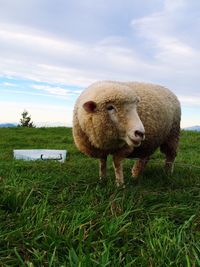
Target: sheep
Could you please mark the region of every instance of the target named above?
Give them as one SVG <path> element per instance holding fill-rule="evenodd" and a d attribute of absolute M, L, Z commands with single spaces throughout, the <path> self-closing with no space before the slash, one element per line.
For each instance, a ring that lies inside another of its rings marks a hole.
<path fill-rule="evenodd" d="M 124 158 L 138 158 L 132 169 L 132 176 L 136 178 L 142 174 L 149 159 L 156 149 L 160 147 L 161 152 L 165 154 L 165 168 L 167 172 L 172 173 L 173 169 L 173 165 L 176 155 L 180 132 L 181 109 L 180 104 L 176 96 L 168 88 L 153 84 L 138 82 L 128 82 L 100 81 L 93 84 L 83 91 L 75 103 L 73 114 L 73 136 L 75 144 L 80 151 L 89 156 L 99 159 L 99 175 L 101 180 L 106 177 L 106 164 L 108 155 L 111 154 L 113 158 L 113 164 L 117 186 L 124 185 L 124 180 L 122 162 Z"/>

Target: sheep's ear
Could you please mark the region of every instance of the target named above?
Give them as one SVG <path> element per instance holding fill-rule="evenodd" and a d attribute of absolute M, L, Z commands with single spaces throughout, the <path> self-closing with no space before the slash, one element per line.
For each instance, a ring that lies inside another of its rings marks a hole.
<path fill-rule="evenodd" d="M 95 102 L 93 101 L 88 101 L 83 104 L 83 108 L 88 112 L 94 112 L 95 111 L 97 106 Z"/>

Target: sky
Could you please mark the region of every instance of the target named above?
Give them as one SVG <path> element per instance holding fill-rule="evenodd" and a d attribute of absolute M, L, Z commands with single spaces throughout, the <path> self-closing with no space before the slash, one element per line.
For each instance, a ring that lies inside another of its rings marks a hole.
<path fill-rule="evenodd" d="M 30 114 L 34 123 L 38 126 L 71 126 L 74 103 L 82 91 L 93 82 L 100 80 L 136 81 L 156 83 L 168 87 L 178 96 L 182 106 L 182 127 L 200 125 L 200 36 L 199 32 L 200 26 L 200 0 L 95 0 L 0 0 L 0 123 L 19 123 L 23 110 L 27 110 Z"/>

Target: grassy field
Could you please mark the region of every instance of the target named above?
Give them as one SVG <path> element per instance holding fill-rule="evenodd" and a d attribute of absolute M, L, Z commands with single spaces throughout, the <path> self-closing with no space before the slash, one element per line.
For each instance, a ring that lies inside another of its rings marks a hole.
<path fill-rule="evenodd" d="M 8 129 L 0 129 L 0 266 L 68 266 L 72 267 L 95 266 L 149 266 L 153 267 L 168 266 L 200 266 L 200 133 L 182 131 L 178 156 L 173 176 L 169 177 L 164 173 L 162 163 L 162 155 L 158 152 L 154 155 L 138 185 L 133 182 L 130 173 L 133 160 L 125 160 L 124 169 L 126 184 L 126 189 L 118 189 L 115 185 L 111 160 L 109 159 L 108 179 L 103 183 L 98 182 L 98 161 L 84 156 L 75 148 L 72 138 L 71 129 L 63 128 L 48 128 L 35 129 L 12 128 Z M 13 149 L 24 149 L 27 148 L 67 149 L 70 155 L 64 164 L 56 162 L 28 162 L 13 160 Z"/>

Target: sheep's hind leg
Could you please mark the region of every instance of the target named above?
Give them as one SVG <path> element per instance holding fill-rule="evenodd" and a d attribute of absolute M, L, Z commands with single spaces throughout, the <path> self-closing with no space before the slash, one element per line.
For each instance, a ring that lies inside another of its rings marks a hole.
<path fill-rule="evenodd" d="M 161 152 L 164 153 L 166 158 L 165 163 L 165 169 L 167 173 L 171 174 L 173 173 L 174 161 L 176 157 L 177 153 L 177 149 L 179 141 L 180 129 L 180 122 L 176 122 L 173 127 L 166 141 L 160 147 Z"/>
<path fill-rule="evenodd" d="M 103 158 L 102 157 L 99 161 L 99 176 L 100 180 L 102 180 L 106 178 L 107 163 L 107 157 Z"/>
<path fill-rule="evenodd" d="M 132 175 L 134 178 L 138 178 L 139 175 L 142 174 L 149 160 L 149 157 L 147 157 L 137 160 L 132 169 Z"/>
<path fill-rule="evenodd" d="M 171 174 L 173 173 L 174 165 L 174 161 L 176 157 L 176 148 L 170 145 L 170 143 L 164 143 L 166 144 L 162 144 L 160 147 L 161 152 L 165 154 L 165 164 L 164 166 L 166 173 Z"/>
<path fill-rule="evenodd" d="M 173 173 L 174 165 L 174 161 L 176 157 L 177 153 L 178 139 L 176 138 L 172 139 L 169 139 L 169 141 L 161 145 L 160 148 L 161 152 L 165 154 L 166 159 L 165 160 L 165 170 L 168 174 L 172 174 Z"/>

